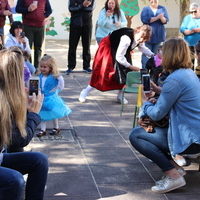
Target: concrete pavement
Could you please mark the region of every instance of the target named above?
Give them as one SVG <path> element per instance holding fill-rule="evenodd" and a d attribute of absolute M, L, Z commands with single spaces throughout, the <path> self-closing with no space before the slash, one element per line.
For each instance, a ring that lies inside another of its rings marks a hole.
<path fill-rule="evenodd" d="M 162 173 L 158 167 L 136 151 L 130 144 L 128 138 L 129 133 L 132 127 L 134 105 L 136 102 L 136 94 L 124 94 L 130 104 L 124 106 L 123 116 L 120 118 L 120 104 L 116 101 L 117 91 L 100 92 L 96 90 L 91 92 L 86 103 L 79 103 L 78 98 L 81 90 L 87 86 L 91 75 L 81 72 L 82 68 L 81 49 L 79 45 L 77 58 L 78 62 L 74 73 L 67 75 L 64 73 L 67 68 L 67 48 L 68 42 L 64 41 L 46 40 L 46 53 L 55 57 L 65 80 L 65 88 L 60 94 L 73 111 L 70 115 L 59 120 L 61 131 L 60 136 L 51 137 L 49 134 L 40 140 L 35 136 L 29 146 L 34 151 L 39 151 L 45 153 L 49 159 L 49 172 L 46 190 L 44 200 L 184 200 L 189 199 L 196 200 L 200 198 L 200 175 L 197 164 L 193 163 L 190 166 L 184 167 L 187 173 L 185 177 L 187 185 L 170 193 L 164 194 L 155 194 L 149 189 L 154 185 L 154 181 L 160 179 Z M 135 57 L 136 65 L 140 65 L 140 55 L 136 50 Z M 49 132 L 53 128 L 51 123 L 48 123 Z M 95 46 L 92 46 L 94 55 L 95 52 Z"/>

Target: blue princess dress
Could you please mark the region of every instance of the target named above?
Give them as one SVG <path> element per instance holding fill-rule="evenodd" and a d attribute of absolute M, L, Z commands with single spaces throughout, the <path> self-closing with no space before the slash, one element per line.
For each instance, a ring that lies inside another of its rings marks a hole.
<path fill-rule="evenodd" d="M 54 78 L 51 74 L 44 80 L 45 77 L 44 78 L 43 74 L 39 75 L 40 81 L 40 83 L 41 93 L 44 94 L 44 99 L 42 107 L 39 113 L 39 114 L 41 118 L 42 122 L 47 121 L 52 121 L 50 120 L 61 118 L 68 115 L 72 112 L 71 110 L 66 104 L 63 100 L 58 94 L 62 88 L 59 87 L 59 81 L 63 81 L 63 79 L 64 78 L 60 77 L 57 79 Z"/>

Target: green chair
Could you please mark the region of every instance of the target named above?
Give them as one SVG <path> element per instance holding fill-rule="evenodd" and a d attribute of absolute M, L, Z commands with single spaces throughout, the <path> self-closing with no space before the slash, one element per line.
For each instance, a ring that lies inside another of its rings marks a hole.
<path fill-rule="evenodd" d="M 138 88 L 141 83 L 141 79 L 140 72 L 132 71 L 133 72 L 128 72 L 127 75 L 126 80 L 126 84 L 122 89 L 122 96 L 121 107 L 120 116 L 122 116 L 123 109 L 124 103 L 124 93 L 136 93 L 137 95 L 138 91 Z"/>

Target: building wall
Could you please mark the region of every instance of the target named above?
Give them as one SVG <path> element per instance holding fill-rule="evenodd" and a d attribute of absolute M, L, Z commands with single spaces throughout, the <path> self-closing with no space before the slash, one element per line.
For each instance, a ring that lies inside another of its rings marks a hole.
<path fill-rule="evenodd" d="M 70 17 L 70 13 L 68 10 L 68 0 L 50 0 L 53 10 L 53 12 L 51 16 L 55 18 L 55 27 L 50 27 L 50 29 L 55 29 L 58 35 L 53 36 L 49 35 L 47 35 L 47 39 L 52 39 L 50 38 L 59 39 L 68 39 L 69 33 L 68 31 L 64 31 L 65 27 L 64 27 L 60 24 L 63 22 L 65 17 Z M 170 19 L 169 23 L 167 25 L 166 23 L 166 28 L 170 30 L 168 34 L 166 35 L 170 35 L 170 33 L 176 34 L 177 31 L 179 26 L 179 5 L 174 1 L 176 0 L 167 0 L 167 2 L 164 0 L 160 0 L 160 2 L 159 3 L 167 8 Z M 93 31 L 93 39 L 95 38 L 94 35 L 94 30 L 95 24 L 98 18 L 98 15 L 100 11 L 104 6 L 106 0 L 96 0 L 96 6 L 93 13 L 93 26 L 94 24 Z M 140 11 L 137 15 L 133 17 L 132 22 L 132 28 L 134 28 L 141 25 L 140 14 L 141 11 L 143 7 L 148 5 L 149 4 L 145 4 L 140 0 L 138 0 Z M 121 0 L 118 1 L 121 2 Z"/>
<path fill-rule="evenodd" d="M 49 39 L 68 39 L 69 37 L 69 32 L 65 30 L 67 28 L 60 23 L 64 22 L 66 17 L 70 19 L 70 13 L 68 10 L 68 0 L 49 0 L 52 6 L 53 12 L 48 21 L 47 22 L 47 29 L 50 31 L 47 34 L 46 38 Z M 180 13 L 179 8 L 179 4 L 178 2 L 177 4 L 175 0 L 159 0 L 159 4 L 164 6 L 167 8 L 169 16 L 169 20 L 168 24 L 165 25 L 167 30 L 167 37 L 174 36 L 178 36 L 179 34 L 179 28 L 180 24 L 179 13 Z M 95 39 L 94 32 L 96 21 L 97 21 L 100 10 L 104 7 L 106 0 L 96 0 L 96 6 L 93 12 L 93 30 L 92 39 Z M 148 5 L 148 0 L 146 0 L 146 5 L 142 0 L 131 0 L 135 2 L 137 2 L 138 1 L 139 9 L 140 10 L 138 14 L 133 17 L 131 27 L 134 28 L 141 25 L 140 14 L 143 7 Z M 8 0 L 12 8 L 16 5 L 17 0 Z M 19 14 L 15 14 L 15 20 L 19 20 L 21 19 Z M 190 3 L 196 2 L 200 4 L 200 0 L 191 0 Z M 9 28 L 8 24 L 5 28 L 7 30 L 4 32 L 8 32 Z M 120 4 L 122 0 L 118 0 Z M 129 1 L 130 3 L 130 0 L 126 0 Z M 15 10 L 14 8 L 12 9 Z"/>

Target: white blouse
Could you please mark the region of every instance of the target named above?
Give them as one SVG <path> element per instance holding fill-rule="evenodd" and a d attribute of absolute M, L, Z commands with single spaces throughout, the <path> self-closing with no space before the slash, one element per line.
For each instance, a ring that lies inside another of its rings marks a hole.
<path fill-rule="evenodd" d="M 133 41 L 132 46 L 131 43 L 131 39 L 126 35 L 123 35 L 120 40 L 120 41 L 116 54 L 116 60 L 121 64 L 127 68 L 132 65 L 127 61 L 127 59 L 125 57 L 126 52 L 128 48 L 131 45 L 131 46 L 132 50 L 137 45 L 135 41 Z M 146 47 L 144 43 L 140 43 L 138 47 L 138 50 L 144 54 L 150 57 L 155 54 L 152 51 Z"/>

